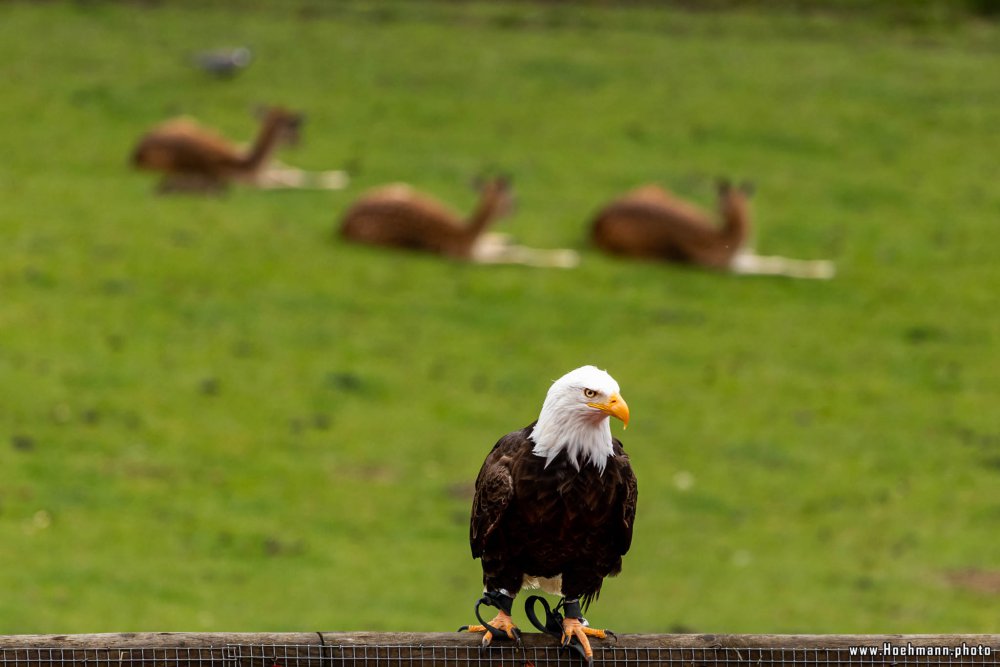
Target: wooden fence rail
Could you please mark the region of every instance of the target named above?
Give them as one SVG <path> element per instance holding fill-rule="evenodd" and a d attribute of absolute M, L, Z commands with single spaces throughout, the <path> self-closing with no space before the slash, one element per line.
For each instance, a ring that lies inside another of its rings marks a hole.
<path fill-rule="evenodd" d="M 576 655 L 558 647 L 553 638 L 539 634 L 525 634 L 523 651 L 506 641 L 480 652 L 478 637 L 464 633 L 352 633 L 314 632 L 306 633 L 138 633 L 67 635 L 22 635 L 0 636 L 0 667 L 313 667 L 449 665 L 548 666 L 580 667 L 584 663 Z M 619 635 L 616 640 L 594 641 L 595 665 L 614 667 L 621 665 L 674 665 L 680 667 L 707 667 L 883 665 L 1000 665 L 1000 634 L 972 635 L 768 635 L 656 634 L 652 635 Z"/>

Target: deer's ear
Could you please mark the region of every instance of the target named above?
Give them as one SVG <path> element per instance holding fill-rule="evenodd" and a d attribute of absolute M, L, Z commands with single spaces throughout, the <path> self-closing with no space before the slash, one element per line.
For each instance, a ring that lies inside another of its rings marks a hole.
<path fill-rule="evenodd" d="M 499 185 L 506 189 L 512 188 L 513 177 L 511 173 L 503 172 L 498 175 L 496 179 Z"/>
<path fill-rule="evenodd" d="M 748 197 L 754 194 L 756 189 L 754 183 L 748 180 L 746 181 L 742 181 L 739 186 L 740 190 Z"/>
<path fill-rule="evenodd" d="M 716 178 L 716 186 L 719 193 L 722 194 L 728 193 L 732 188 L 732 183 L 728 178 L 722 177 Z"/>

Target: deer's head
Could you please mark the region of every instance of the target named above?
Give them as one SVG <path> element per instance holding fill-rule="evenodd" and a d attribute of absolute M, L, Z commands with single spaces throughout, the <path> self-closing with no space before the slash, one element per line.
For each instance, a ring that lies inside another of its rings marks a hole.
<path fill-rule="evenodd" d="M 305 115 L 279 106 L 258 109 L 257 114 L 264 126 L 270 128 L 275 134 L 276 143 L 295 145 L 300 141 L 301 126 L 305 123 Z"/>
<path fill-rule="evenodd" d="M 509 214 L 514 208 L 516 202 L 513 192 L 511 179 L 509 175 L 504 174 L 493 177 L 477 179 L 475 185 L 484 201 L 488 203 L 495 216 L 501 216 Z"/>

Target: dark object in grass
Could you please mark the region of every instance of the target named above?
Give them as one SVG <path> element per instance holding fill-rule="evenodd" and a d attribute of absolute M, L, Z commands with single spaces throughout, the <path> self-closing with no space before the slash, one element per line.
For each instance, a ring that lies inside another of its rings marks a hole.
<path fill-rule="evenodd" d="M 15 450 L 22 451 L 34 451 L 36 444 L 35 438 L 31 436 L 23 434 L 16 434 L 11 437 L 11 445 Z"/>
<path fill-rule="evenodd" d="M 252 60 L 252 51 L 246 47 L 237 47 L 235 48 L 224 48 L 201 52 L 195 55 L 192 60 L 197 67 L 205 72 L 218 78 L 228 79 L 248 67 Z"/>

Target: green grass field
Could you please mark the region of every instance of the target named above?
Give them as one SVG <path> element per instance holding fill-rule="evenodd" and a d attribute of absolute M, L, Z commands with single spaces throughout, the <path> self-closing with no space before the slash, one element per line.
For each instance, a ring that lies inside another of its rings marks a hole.
<path fill-rule="evenodd" d="M 968 19 L 895 23 L 854 14 L 711 12 L 513 4 L 302 2 L 221 6 L 17 2 L 0 4 L 0 246 L 0 633 L 184 630 L 450 630 L 468 622 L 482 583 L 466 542 L 471 483 L 496 438 L 535 419 L 550 381 L 584 362 L 607 368 L 620 383 L 634 418 L 623 438 L 640 480 L 635 540 L 621 577 L 608 581 L 589 619 L 622 632 L 995 632 L 1000 612 L 1000 353 L 998 224 L 1000 220 L 1000 25 Z M 755 181 L 759 252 L 837 261 L 833 282 L 745 278 L 609 259 L 586 248 L 585 225 L 598 204 L 634 184 L 655 180 L 709 207 L 717 175 Z M 363 188 L 404 180 L 467 209 L 475 199 L 467 183 L 482 170 L 507 170 L 515 177 L 519 208 L 500 228 L 532 246 L 579 248 L 584 262 L 574 271 L 472 266 L 343 244 L 332 237 L 339 214 Z M 283 103 L 309 113 L 304 144 L 280 157 L 305 168 L 357 168 L 346 192 L 233 192 L 214 198 L 156 197 L 152 178 L 125 167 L 130 147 L 146 127 L 186 112 L 238 139 L 253 135 L 252 106 Z M 208 80 L 185 60 L 199 48 L 250 44 L 257 61 L 234 81 Z"/>

